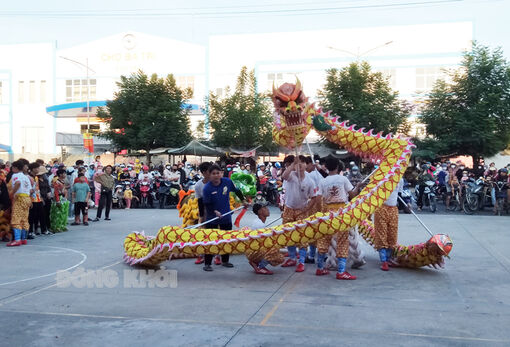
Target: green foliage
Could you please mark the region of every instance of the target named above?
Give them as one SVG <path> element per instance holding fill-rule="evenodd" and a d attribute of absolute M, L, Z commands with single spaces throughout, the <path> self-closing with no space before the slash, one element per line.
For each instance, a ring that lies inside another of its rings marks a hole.
<path fill-rule="evenodd" d="M 440 143 L 439 147 L 443 148 L 443 152 L 452 152 L 458 155 L 470 155 L 476 163 L 481 156 L 491 156 L 506 148 L 510 140 L 510 68 L 500 49 L 491 50 L 487 47 L 475 44 L 470 52 L 466 52 L 460 69 L 450 74 L 452 83 L 448 83 L 442 80 L 437 82 L 426 103 L 421 120 L 426 125 L 427 133 Z"/>
<path fill-rule="evenodd" d="M 237 79 L 237 82 L 233 93 L 227 88 L 225 97 L 221 98 L 212 92 L 209 97 L 209 109 L 208 113 L 212 134 L 213 141 L 216 145 L 226 147 L 230 146 L 243 149 L 249 149 L 260 145 L 265 149 L 269 149 L 273 148 L 272 141 L 272 113 L 269 99 L 262 94 L 256 92 L 256 78 L 253 70 L 249 71 L 246 67 L 243 67 Z"/>
<path fill-rule="evenodd" d="M 380 72 L 374 73 L 367 62 L 356 62 L 340 70 L 335 68 L 327 70 L 326 84 L 318 93 L 321 105 L 326 110 L 330 110 L 343 120 L 349 120 L 351 124 L 368 129 L 373 129 L 377 132 L 382 131 L 386 133 L 393 132 L 407 135 L 409 129 L 407 119 L 411 112 L 411 105 L 398 100 L 398 93 L 391 90 L 387 79 Z"/>
<path fill-rule="evenodd" d="M 121 76 L 121 80 L 118 84 L 120 90 L 115 93 L 113 100 L 107 102 L 106 107 L 98 110 L 97 116 L 108 123 L 108 130 L 102 133 L 103 137 L 110 139 L 117 148 L 147 151 L 147 161 L 150 161 L 149 150 L 161 147 L 181 147 L 191 140 L 190 124 L 188 116 L 189 110 L 182 106 L 192 95 L 191 90 L 182 90 L 177 87 L 174 77 L 170 74 L 165 79 L 159 78 L 154 73 L 150 78 L 140 70 L 128 77 Z"/>

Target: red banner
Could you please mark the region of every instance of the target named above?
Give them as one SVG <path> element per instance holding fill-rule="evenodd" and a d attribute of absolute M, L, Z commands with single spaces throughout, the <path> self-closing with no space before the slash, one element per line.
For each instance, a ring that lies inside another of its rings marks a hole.
<path fill-rule="evenodd" d="M 93 137 L 91 133 L 84 133 L 83 135 L 84 147 L 89 153 L 93 153 L 94 151 Z"/>

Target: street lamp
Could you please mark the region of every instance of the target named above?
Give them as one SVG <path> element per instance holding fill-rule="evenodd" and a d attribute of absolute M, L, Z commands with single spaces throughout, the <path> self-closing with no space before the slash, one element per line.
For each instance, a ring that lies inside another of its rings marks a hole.
<path fill-rule="evenodd" d="M 86 68 L 87 91 L 87 101 L 86 99 L 87 105 L 87 133 L 90 134 L 90 86 L 89 71 L 90 71 L 95 74 L 95 71 L 88 66 L 88 58 L 86 58 L 86 63 L 84 64 L 80 62 L 63 56 L 58 56 L 61 58 L 72 62 Z"/>
<path fill-rule="evenodd" d="M 358 62 L 361 57 L 362 57 L 369 53 L 374 51 L 378 49 L 389 45 L 393 43 L 395 41 L 389 41 L 385 43 L 372 48 L 368 50 L 361 53 L 360 52 L 360 47 L 357 47 L 357 51 L 356 53 L 346 50 L 330 46 L 326 47 L 330 49 L 346 53 L 355 57 Z"/>

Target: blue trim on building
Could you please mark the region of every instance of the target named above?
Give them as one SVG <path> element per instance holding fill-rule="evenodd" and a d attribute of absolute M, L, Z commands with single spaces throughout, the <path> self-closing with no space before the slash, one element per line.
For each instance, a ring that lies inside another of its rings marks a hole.
<path fill-rule="evenodd" d="M 87 102 L 85 101 L 86 102 L 80 101 L 82 102 L 75 102 L 56 105 L 50 106 L 46 108 L 46 113 L 58 111 L 79 108 L 87 108 Z M 102 100 L 100 101 L 90 101 L 89 104 L 90 107 L 101 107 L 106 106 L 106 100 Z"/>
<path fill-rule="evenodd" d="M 56 105 L 50 106 L 46 108 L 46 112 L 48 113 L 52 112 L 56 112 L 64 110 L 75 109 L 87 109 L 87 101 L 81 101 L 79 102 L 75 102 Z M 89 101 L 89 107 L 103 107 L 107 105 L 107 100 L 102 100 L 98 101 Z M 199 105 L 195 104 L 183 104 L 183 108 L 189 108 L 192 110 L 200 110 Z"/>

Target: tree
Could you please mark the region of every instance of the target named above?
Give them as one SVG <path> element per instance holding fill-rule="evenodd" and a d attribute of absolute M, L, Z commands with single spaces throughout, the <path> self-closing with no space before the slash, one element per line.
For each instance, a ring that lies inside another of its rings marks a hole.
<path fill-rule="evenodd" d="M 421 119 L 426 126 L 427 132 L 435 140 L 441 142 L 441 147 L 446 148 L 446 151 L 455 155 L 468 155 L 473 157 L 473 161 L 476 165 L 482 156 L 491 156 L 506 148 L 510 139 L 510 68 L 500 48 L 491 51 L 487 46 L 474 44 L 471 51 L 465 53 L 461 68 L 449 74 L 452 82 L 448 83 L 443 80 L 437 82 L 426 102 Z"/>
<path fill-rule="evenodd" d="M 249 149 L 259 145 L 266 149 L 273 149 L 272 140 L 272 113 L 269 99 L 262 94 L 256 91 L 256 78 L 253 70 L 249 71 L 246 67 L 243 67 L 238 77 L 234 92 L 230 94 L 230 89 L 226 87 L 226 96 L 222 98 L 211 92 L 209 98 L 209 107 L 208 114 L 210 123 L 212 130 L 212 138 L 214 143 L 219 146 L 233 146 L 242 149 Z"/>
<path fill-rule="evenodd" d="M 333 68 L 327 70 L 326 84 L 318 92 L 320 103 L 324 110 L 330 110 L 342 120 L 349 120 L 351 124 L 368 129 L 373 129 L 377 132 L 382 131 L 386 133 L 393 132 L 407 135 L 409 128 L 407 119 L 411 113 L 412 107 L 407 103 L 398 99 L 398 92 L 392 91 L 386 78 L 379 72 L 372 72 L 370 65 L 366 62 L 356 62 L 340 70 Z"/>
<path fill-rule="evenodd" d="M 104 137 L 110 139 L 117 148 L 136 150 L 145 150 L 147 154 L 147 163 L 150 163 L 150 150 L 160 147 L 181 147 L 191 140 L 190 122 L 188 117 L 189 109 L 184 106 L 186 101 L 193 95 L 190 89 L 182 90 L 177 87 L 174 77 L 170 74 L 164 79 L 153 74 L 150 78 L 140 70 L 129 77 L 121 76 L 121 80 L 118 84 L 120 90 L 115 93 L 113 100 L 107 102 L 106 107 L 98 109 L 97 116 L 108 123 L 108 129 L 100 135 Z"/>

